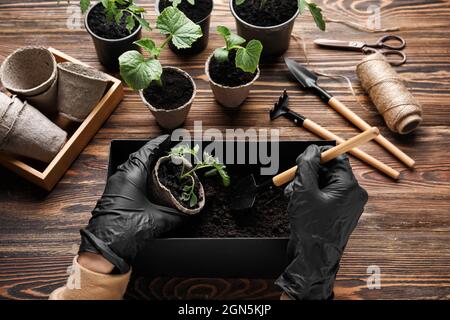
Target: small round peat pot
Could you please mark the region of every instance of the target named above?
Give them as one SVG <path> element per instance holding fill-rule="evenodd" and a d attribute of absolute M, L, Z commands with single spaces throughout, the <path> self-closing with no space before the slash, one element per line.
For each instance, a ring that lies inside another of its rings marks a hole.
<path fill-rule="evenodd" d="M 142 28 L 140 24 L 136 22 L 136 26 L 131 33 L 126 29 L 126 21 L 125 21 L 127 13 L 125 13 L 118 25 L 114 20 L 110 22 L 107 21 L 103 5 L 99 2 L 90 8 L 85 16 L 85 27 L 89 34 L 91 35 L 97 54 L 99 60 L 104 67 L 110 71 L 119 71 L 119 64 L 118 59 L 125 51 L 134 50 L 140 51 L 139 47 L 133 43 L 141 38 Z"/>
<path fill-rule="evenodd" d="M 67 133 L 52 122 L 36 109 L 27 103 L 20 100 L 15 96 L 10 98 L 0 92 L 0 150 L 13 154 L 27 157 L 49 163 L 56 155 L 64 145 L 67 139 Z"/>
<path fill-rule="evenodd" d="M 57 72 L 56 61 L 52 53 L 44 47 L 25 47 L 15 51 L 6 58 L 1 67 L 0 75 L 3 86 L 10 92 L 17 95 L 31 104 L 45 114 L 51 114 L 56 113 L 57 107 Z"/>
<path fill-rule="evenodd" d="M 58 110 L 63 117 L 75 122 L 83 122 L 92 110 L 97 104 L 103 96 L 109 81 L 107 75 L 93 68 L 70 62 L 66 62 L 58 64 L 59 79 L 58 98 Z"/>
<path fill-rule="evenodd" d="M 229 5 L 236 22 L 237 33 L 245 39 L 257 39 L 263 44 L 263 48 L 262 56 L 266 58 L 275 58 L 280 56 L 288 49 L 291 35 L 295 20 L 299 13 L 297 0 L 289 0 L 271 1 L 267 2 L 266 6 L 272 6 L 266 9 L 267 12 L 277 12 L 278 14 L 270 17 L 263 11 L 258 11 L 259 3 L 248 0 L 239 6 L 235 4 L 235 0 L 230 0 Z"/>
<path fill-rule="evenodd" d="M 192 164 L 184 158 L 168 156 L 164 156 L 158 160 L 151 174 L 150 185 L 150 191 L 153 197 L 157 196 L 159 201 L 163 204 L 177 209 L 186 214 L 191 215 L 196 214 L 202 210 L 205 204 L 205 195 L 203 186 L 195 173 L 191 173 L 195 184 L 194 191 L 198 200 L 196 204 L 192 207 L 187 203 L 180 199 L 183 192 L 184 185 L 180 183 L 179 176 L 184 172 L 186 172 L 192 169 Z M 187 184 L 191 182 L 186 179 Z"/>
<path fill-rule="evenodd" d="M 181 11 L 192 21 L 201 27 L 202 32 L 202 36 L 194 42 L 190 48 L 180 49 L 176 48 L 170 41 L 169 45 L 170 49 L 176 54 L 182 56 L 188 56 L 197 54 L 203 51 L 208 45 L 211 15 L 213 8 L 213 0 L 196 0 L 194 5 L 189 4 L 188 1 L 184 0 L 176 7 Z M 167 7 L 172 5 L 172 1 L 166 0 L 156 0 L 155 5 L 155 9 L 157 16 Z"/>
<path fill-rule="evenodd" d="M 214 58 L 214 53 L 209 56 L 205 64 L 205 72 L 209 80 L 210 86 L 217 101 L 226 108 L 233 109 L 238 108 L 246 99 L 255 81 L 259 78 L 260 73 L 259 66 L 255 74 L 246 73 L 234 66 L 235 60 L 234 61 L 235 52 L 230 52 L 229 62 L 223 63 L 217 62 Z"/>
<path fill-rule="evenodd" d="M 163 67 L 163 72 L 161 76 L 162 86 L 153 80 L 149 87 L 139 91 L 140 96 L 145 105 L 149 108 L 151 112 L 160 126 L 165 129 L 173 129 L 183 124 L 190 110 L 191 106 L 196 94 L 196 86 L 194 81 L 188 73 L 176 67 Z"/>

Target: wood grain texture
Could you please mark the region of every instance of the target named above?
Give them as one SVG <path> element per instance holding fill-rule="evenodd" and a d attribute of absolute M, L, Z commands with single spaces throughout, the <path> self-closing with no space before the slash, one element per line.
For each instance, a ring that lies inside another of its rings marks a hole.
<path fill-rule="evenodd" d="M 294 30 L 306 40 L 310 67 L 324 72 L 349 76 L 362 105 L 357 104 L 343 82 L 329 79 L 320 80 L 322 85 L 371 125 L 378 126 L 384 135 L 416 160 L 417 168 L 411 172 L 374 142 L 360 148 L 403 173 L 403 179 L 396 183 L 358 160 L 351 159 L 358 181 L 369 191 L 370 199 L 344 254 L 335 289 L 336 299 L 450 299 L 450 160 L 447 153 L 450 148 L 450 110 L 447 105 L 450 98 L 450 1 L 423 0 L 369 1 L 338 0 L 334 1 L 318 1 L 330 17 L 347 19 L 364 24 L 372 14 L 366 10 L 372 5 L 381 5 L 381 22 L 383 27 L 399 26 L 402 31 L 396 32 L 407 40 L 408 63 L 396 69 L 408 82 L 408 86 L 424 107 L 424 122 L 417 132 L 405 138 L 391 134 L 359 85 L 354 68 L 361 57 L 360 53 L 324 50 L 313 47 L 312 40 L 319 37 L 362 40 L 375 40 L 381 35 L 359 32 L 337 24 L 330 24 L 326 33 L 318 32 L 308 14 L 298 18 Z M 149 138 L 161 133 L 154 119 L 135 93 L 126 88 L 124 100 L 71 167 L 54 191 L 48 194 L 0 167 L 0 298 L 25 299 L 45 299 L 51 290 L 63 284 L 66 277 L 66 271 L 79 242 L 79 229 L 85 225 L 96 202 L 104 189 L 109 141 L 116 138 Z M 212 31 L 209 46 L 202 54 L 183 60 L 166 50 L 161 57 L 162 63 L 181 67 L 194 77 L 198 88 L 197 96 L 185 125 L 187 129 L 193 130 L 194 120 L 202 120 L 204 129 L 212 127 L 220 129 L 240 127 L 278 128 L 283 139 L 314 139 L 314 135 L 293 126 L 286 118 L 270 122 L 267 111 L 285 87 L 291 95 L 290 107 L 346 139 L 360 132 L 316 97 L 299 90 L 298 85 L 289 77 L 282 60 L 263 64 L 261 77 L 240 113 L 227 113 L 216 104 L 204 74 L 204 61 L 214 48 L 222 45 L 219 37 Z M 30 44 L 51 46 L 100 69 L 90 37 L 83 28 L 71 30 L 66 26 L 74 12 L 65 5 L 56 5 L 56 1 L 20 0 L 0 0 L 0 61 L 18 47 Z M 147 299 L 170 299 L 199 298 L 212 299 L 255 298 L 278 299 L 279 293 L 272 280 L 135 278 L 130 284 L 126 298 Z M 226 0 L 215 1 L 211 29 L 221 24 L 235 28 Z M 382 275 L 381 290 L 369 290 L 366 285 L 367 269 L 371 265 L 380 266 Z M 306 64 L 300 44 L 293 40 L 287 55 Z M 138 1 L 148 8 L 150 21 L 155 22 L 152 1 Z"/>

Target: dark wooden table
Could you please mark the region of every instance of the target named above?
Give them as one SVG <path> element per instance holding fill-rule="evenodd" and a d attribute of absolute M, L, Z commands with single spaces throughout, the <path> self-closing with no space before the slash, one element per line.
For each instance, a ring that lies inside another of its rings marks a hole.
<path fill-rule="evenodd" d="M 338 24 L 329 24 L 327 33 L 322 33 L 315 28 L 309 16 L 299 17 L 294 30 L 306 40 L 310 66 L 322 71 L 350 77 L 362 106 L 357 104 L 343 82 L 335 80 L 322 80 L 323 85 L 369 123 L 380 128 L 382 133 L 417 161 L 417 170 L 410 171 L 374 142 L 361 148 L 404 173 L 403 179 L 396 183 L 356 159 L 351 160 L 357 179 L 369 191 L 370 199 L 344 254 L 335 289 L 336 299 L 444 299 L 450 297 L 450 175 L 449 140 L 450 108 L 450 1 L 358 1 L 342 0 L 337 1 L 319 1 L 329 17 L 346 19 L 364 24 L 373 17 L 371 11 L 381 4 L 381 22 L 383 27 L 399 26 L 402 31 L 396 32 L 407 40 L 408 63 L 397 69 L 408 82 L 409 87 L 424 107 L 424 123 L 414 134 L 404 137 L 391 134 L 360 87 L 354 69 L 361 57 L 359 53 L 321 50 L 312 46 L 312 40 L 320 36 L 338 39 L 376 40 L 379 34 L 360 32 Z M 147 138 L 157 136 L 161 131 L 136 93 L 127 89 L 123 101 L 52 192 L 46 193 L 4 169 L 0 169 L 0 297 L 16 299 L 45 299 L 52 290 L 65 282 L 67 268 L 79 244 L 79 229 L 85 225 L 96 202 L 104 188 L 110 139 L 125 138 Z M 198 87 L 197 97 L 185 125 L 186 129 L 192 129 L 194 120 L 203 120 L 203 128 L 279 128 L 282 139 L 315 139 L 312 135 L 283 119 L 270 123 L 267 111 L 285 87 L 291 93 L 291 106 L 339 135 L 350 137 L 360 132 L 312 95 L 302 91 L 289 78 L 282 60 L 263 65 L 261 78 L 239 114 L 226 114 L 214 100 L 204 73 L 204 61 L 214 48 L 223 44 L 213 31 L 208 49 L 198 56 L 182 60 L 167 50 L 161 57 L 162 63 L 182 67 L 194 77 Z M 0 0 L 0 61 L 18 47 L 29 45 L 52 46 L 100 69 L 91 39 L 83 27 L 70 29 L 67 24 L 75 15 L 63 2 L 58 7 L 56 0 L 40 1 Z M 272 280 L 226 279 L 151 279 L 139 278 L 132 281 L 127 294 L 127 298 L 219 298 L 278 298 L 279 293 Z M 228 8 L 228 0 L 217 0 L 215 4 L 211 29 L 222 23 L 234 28 L 234 22 Z M 367 268 L 372 265 L 379 266 L 381 271 L 381 290 L 369 290 L 366 285 L 368 277 Z M 293 39 L 287 55 L 305 63 L 300 44 Z M 152 1 L 140 1 L 148 9 L 151 22 L 155 21 Z M 163 37 L 153 34 L 159 41 Z"/>

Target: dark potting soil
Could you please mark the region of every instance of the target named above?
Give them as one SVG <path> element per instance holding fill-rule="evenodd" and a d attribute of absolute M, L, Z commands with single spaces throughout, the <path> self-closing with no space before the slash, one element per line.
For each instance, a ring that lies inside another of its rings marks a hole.
<path fill-rule="evenodd" d="M 190 19 L 195 23 L 199 22 L 208 16 L 211 12 L 213 4 L 212 0 L 195 0 L 195 5 L 190 5 L 187 0 L 183 0 L 178 6 L 178 10 L 179 9 Z M 161 0 L 159 4 L 159 11 L 162 12 L 167 6 L 172 6 L 172 2 L 168 0 Z"/>
<path fill-rule="evenodd" d="M 194 88 L 190 80 L 180 73 L 173 69 L 164 69 L 161 78 L 163 84 L 161 87 L 156 81 L 152 81 L 149 87 L 143 90 L 144 97 L 154 108 L 169 110 L 178 108 L 188 102 L 192 97 Z"/>
<path fill-rule="evenodd" d="M 266 3 L 262 9 L 260 9 L 261 0 L 247 0 L 242 4 L 237 6 L 234 1 L 233 7 L 237 15 L 243 20 L 253 25 L 266 27 L 269 26 L 274 26 L 285 22 L 294 16 L 298 8 L 297 0 L 288 0 L 266 1 Z"/>
<path fill-rule="evenodd" d="M 231 87 L 235 87 L 246 84 L 252 81 L 255 77 L 257 73 L 249 73 L 242 70 L 236 67 L 235 62 L 236 50 L 229 51 L 229 56 L 228 61 L 222 62 L 217 61 L 214 56 L 211 58 L 209 66 L 209 74 L 212 80 L 217 83 L 222 85 Z"/>
<path fill-rule="evenodd" d="M 124 38 L 128 36 L 135 31 L 140 26 L 137 22 L 134 28 L 131 33 L 127 30 L 126 25 L 126 17 L 130 14 L 125 12 L 118 25 L 114 19 L 110 22 L 106 19 L 105 10 L 103 5 L 95 5 L 89 13 L 88 18 L 88 24 L 91 30 L 98 36 L 108 39 L 119 39 Z"/>
<path fill-rule="evenodd" d="M 164 236 L 182 238 L 183 237 L 192 238 L 197 237 L 201 238 L 208 237 L 288 237 L 290 232 L 287 210 L 288 201 L 284 196 L 282 189 L 277 188 L 269 189 L 258 194 L 254 207 L 247 212 L 236 213 L 231 210 L 230 187 L 225 189 L 217 177 L 210 177 L 206 178 L 200 176 L 203 186 L 205 190 L 206 200 L 204 209 L 196 215 L 188 218 L 184 224 L 179 228 Z M 230 173 L 232 183 L 243 176 Z"/>
<path fill-rule="evenodd" d="M 160 182 L 167 188 L 171 191 L 172 195 L 181 203 L 187 208 L 192 209 L 198 208 L 198 204 L 192 207 L 189 206 L 189 203 L 180 199 L 181 195 L 182 195 L 184 186 L 191 185 L 192 181 L 190 178 L 180 180 L 179 177 L 182 174 L 183 166 L 174 164 L 172 161 L 166 161 L 160 165 L 158 174 Z M 203 198 L 199 196 L 199 190 L 198 179 L 194 187 L 194 192 L 197 197 L 199 203 Z M 185 167 L 184 172 L 188 171 Z"/>

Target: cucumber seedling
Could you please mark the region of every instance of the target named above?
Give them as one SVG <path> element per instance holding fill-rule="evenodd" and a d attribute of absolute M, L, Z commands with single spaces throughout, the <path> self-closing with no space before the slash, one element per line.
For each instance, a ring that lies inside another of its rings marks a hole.
<path fill-rule="evenodd" d="M 326 27 L 326 24 L 322 15 L 322 9 L 315 3 L 304 0 L 297 0 L 299 12 L 303 14 L 307 8 L 312 16 L 317 26 L 320 30 L 325 31 Z M 252 0 L 235 0 L 236 5 L 241 5 L 247 1 L 252 1 L 256 10 L 264 10 L 266 5 L 273 0 L 260 0 L 259 5 L 257 5 L 256 1 Z"/>
<path fill-rule="evenodd" d="M 181 195 L 181 200 L 190 204 L 188 205 L 192 208 L 199 202 L 195 193 L 195 180 L 193 174 L 197 171 L 203 169 L 207 169 L 204 175 L 207 176 L 219 175 L 223 186 L 228 187 L 230 184 L 230 178 L 225 169 L 225 165 L 221 164 L 218 158 L 211 155 L 205 152 L 203 154 L 203 159 L 198 158 L 199 146 L 196 144 L 194 148 L 190 148 L 186 145 L 180 145 L 171 149 L 169 153 L 174 163 L 182 165 L 182 170 L 178 178 L 183 187 L 183 191 Z M 182 162 L 178 162 L 179 158 L 184 158 L 187 160 L 186 156 L 192 156 L 195 160 L 192 168 L 186 171 L 185 167 Z"/>
<path fill-rule="evenodd" d="M 169 6 L 163 10 L 156 20 L 156 28 L 163 34 L 168 36 L 161 45 L 157 46 L 155 42 L 150 38 L 146 38 L 133 42 L 142 48 L 148 53 L 148 57 L 135 50 L 127 51 L 119 57 L 120 73 L 125 82 L 134 90 L 147 89 L 152 81 L 156 81 L 159 85 L 163 85 L 161 79 L 162 71 L 162 67 L 158 59 L 163 49 L 171 41 L 173 45 L 179 49 L 191 47 L 194 42 L 203 35 L 200 27 L 185 16 L 185 14 L 175 7 Z"/>
<path fill-rule="evenodd" d="M 217 48 L 214 52 L 214 57 L 217 61 L 222 62 L 228 61 L 230 51 L 236 50 L 235 63 L 236 67 L 244 71 L 245 72 L 254 73 L 258 67 L 261 54 L 263 48 L 262 43 L 258 40 L 251 40 L 247 43 L 245 47 L 241 46 L 247 41 L 238 35 L 231 32 L 227 27 L 223 26 L 217 26 L 217 32 L 224 37 L 226 46 L 223 48 Z"/>

